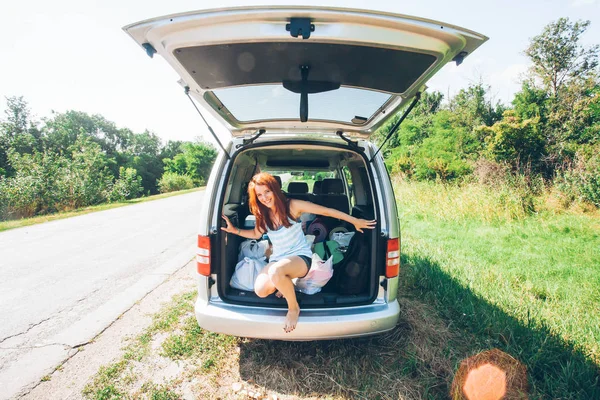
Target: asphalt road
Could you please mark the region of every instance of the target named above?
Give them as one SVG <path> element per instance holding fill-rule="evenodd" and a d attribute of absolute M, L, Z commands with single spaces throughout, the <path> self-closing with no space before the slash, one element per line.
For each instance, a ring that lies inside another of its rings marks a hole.
<path fill-rule="evenodd" d="M 204 192 L 192 193 L 7 231 L 0 234 L 0 399 L 17 397 L 76 352 L 77 347 L 89 342 L 138 301 L 191 259 L 195 254 L 198 219 Z"/>

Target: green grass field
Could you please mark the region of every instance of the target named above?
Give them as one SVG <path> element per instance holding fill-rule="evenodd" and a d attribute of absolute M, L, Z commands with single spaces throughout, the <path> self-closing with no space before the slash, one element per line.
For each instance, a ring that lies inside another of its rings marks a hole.
<path fill-rule="evenodd" d="M 436 185 L 397 182 L 396 189 L 402 224 L 403 282 L 404 295 L 417 298 L 434 307 L 442 317 L 470 336 L 473 343 L 456 343 L 470 353 L 497 347 L 510 354 L 527 366 L 533 398 L 600 398 L 599 368 L 600 362 L 600 219 L 595 215 L 555 214 L 547 212 L 531 216 L 520 215 L 512 203 L 503 202 L 500 191 L 484 193 L 472 191 L 471 196 L 465 196 L 465 190 L 443 189 Z M 439 201 L 440 192 L 446 201 Z"/>

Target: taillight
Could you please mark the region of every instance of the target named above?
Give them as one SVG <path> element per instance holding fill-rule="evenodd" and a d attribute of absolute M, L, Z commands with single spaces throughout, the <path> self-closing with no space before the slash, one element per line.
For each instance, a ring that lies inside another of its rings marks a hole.
<path fill-rule="evenodd" d="M 400 259 L 400 241 L 398 237 L 394 239 L 389 239 L 387 242 L 386 270 L 385 275 L 388 278 L 396 277 L 399 273 Z"/>
<path fill-rule="evenodd" d="M 197 271 L 202 275 L 206 276 L 210 276 L 210 237 L 198 235 L 198 243 L 196 259 L 197 263 Z"/>

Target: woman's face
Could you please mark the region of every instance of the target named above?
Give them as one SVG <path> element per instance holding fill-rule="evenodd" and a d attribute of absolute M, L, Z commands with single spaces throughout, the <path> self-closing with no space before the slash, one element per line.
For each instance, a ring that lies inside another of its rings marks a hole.
<path fill-rule="evenodd" d="M 275 208 L 274 194 L 267 186 L 261 185 L 255 185 L 255 191 L 257 198 L 262 204 L 271 209 Z"/>

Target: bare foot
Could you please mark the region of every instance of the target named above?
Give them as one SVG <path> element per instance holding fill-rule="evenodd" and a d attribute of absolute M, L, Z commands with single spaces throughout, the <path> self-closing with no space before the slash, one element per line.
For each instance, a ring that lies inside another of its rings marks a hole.
<path fill-rule="evenodd" d="M 285 332 L 288 333 L 294 330 L 297 324 L 299 316 L 300 311 L 299 307 L 298 309 L 292 309 L 288 310 L 288 313 L 287 313 L 285 322 L 284 327 Z"/>
<path fill-rule="evenodd" d="M 275 297 L 281 298 L 285 298 L 283 294 L 278 290 L 275 295 L 277 296 Z"/>

